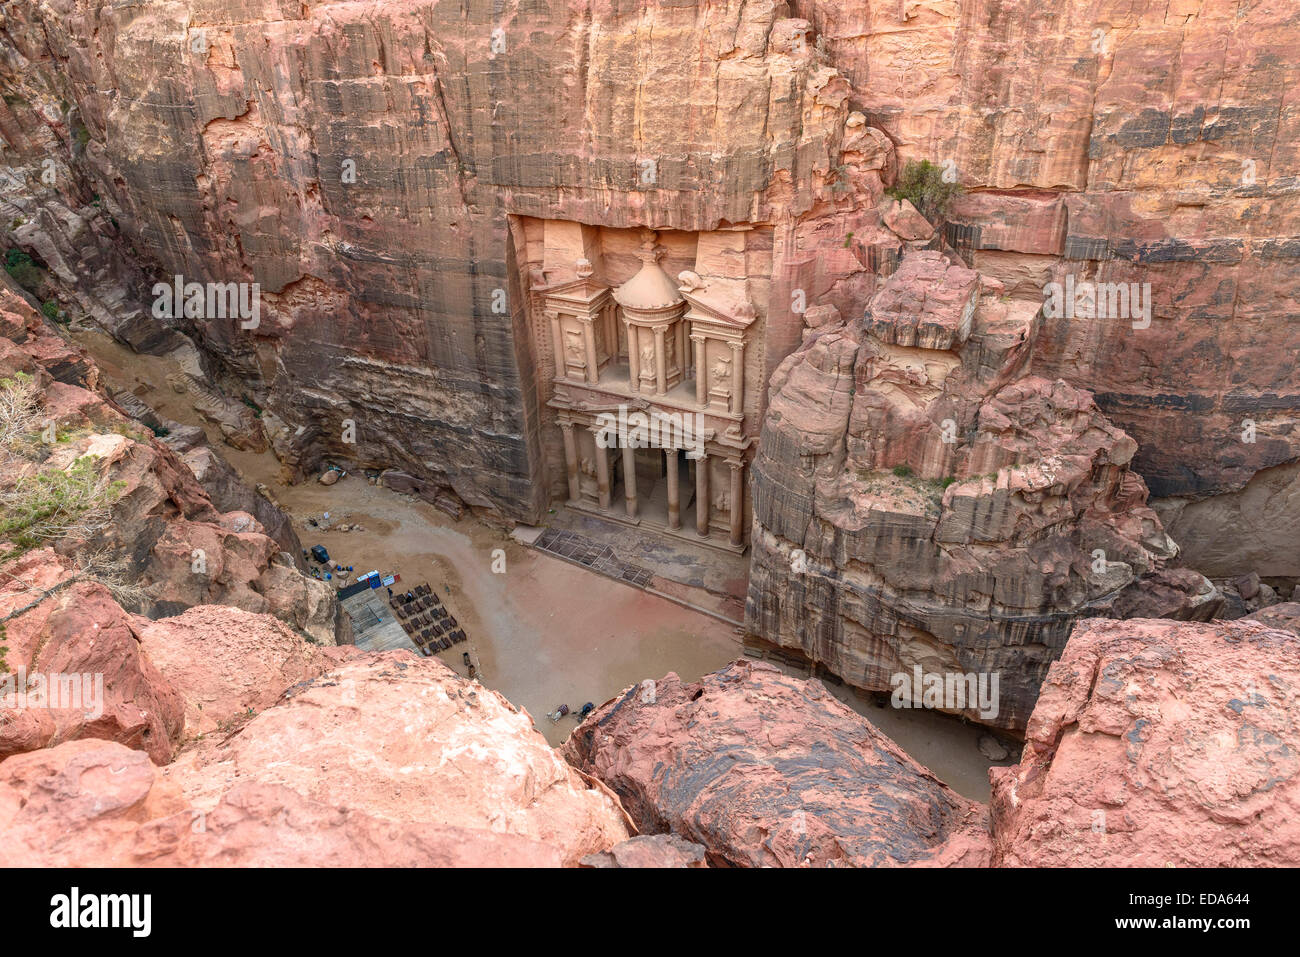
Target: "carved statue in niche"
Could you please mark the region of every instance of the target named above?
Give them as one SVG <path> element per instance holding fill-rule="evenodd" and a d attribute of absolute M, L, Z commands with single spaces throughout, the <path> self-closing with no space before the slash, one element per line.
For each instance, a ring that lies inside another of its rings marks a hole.
<path fill-rule="evenodd" d="M 584 457 L 580 459 L 579 472 L 580 488 L 583 494 L 593 496 L 597 493 L 598 483 L 593 458 Z"/>
<path fill-rule="evenodd" d="M 646 344 L 640 351 L 640 361 L 642 378 L 653 378 L 655 374 L 655 350 L 653 344 Z"/>
<path fill-rule="evenodd" d="M 567 330 L 565 337 L 566 346 L 565 347 L 566 355 L 569 360 L 575 363 L 581 364 L 584 352 L 584 345 L 581 334 L 573 330 Z"/>
<path fill-rule="evenodd" d="M 732 359 L 720 355 L 712 367 L 711 372 L 713 384 L 712 388 L 721 390 L 727 387 L 730 382 L 731 376 L 731 369 Z"/>
<path fill-rule="evenodd" d="M 712 501 L 712 505 L 715 510 L 721 512 L 730 512 L 730 497 L 729 492 L 723 490 L 714 495 Z"/>

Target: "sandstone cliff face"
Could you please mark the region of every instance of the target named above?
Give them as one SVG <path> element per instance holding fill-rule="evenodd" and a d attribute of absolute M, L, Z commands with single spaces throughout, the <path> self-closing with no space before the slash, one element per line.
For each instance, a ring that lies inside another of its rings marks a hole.
<path fill-rule="evenodd" d="M 908 757 L 893 742 L 830 695 L 819 682 L 791 678 L 769 665 L 741 660 L 697 682 L 683 682 L 674 674 L 634 687 L 598 708 L 571 736 L 563 751 L 572 764 L 610 785 L 643 833 L 670 833 L 704 846 L 714 866 L 987 866 L 987 822 L 983 807 L 956 794 Z"/>
<path fill-rule="evenodd" d="M 886 135 L 850 118 L 848 85 L 803 36 L 806 26 L 779 1 L 713 6 L 535 6 L 502 14 L 429 2 L 304 4 L 291 10 L 197 0 L 113 9 L 78 2 L 6 11 L 7 74 L 19 92 L 11 173 L 27 194 L 41 193 L 36 145 L 63 140 L 125 235 L 156 259 L 164 277 L 260 283 L 264 312 L 253 330 L 229 321 L 184 321 L 222 371 L 286 423 L 272 441 L 294 468 L 309 467 L 327 453 L 370 467 L 395 467 L 482 510 L 534 520 L 546 506 L 533 355 L 522 266 L 516 262 L 509 217 L 546 217 L 603 225 L 707 230 L 725 223 L 782 222 L 771 299 L 782 316 L 768 343 L 778 360 L 798 337 L 789 288 L 845 300 L 866 275 L 860 243 L 880 229 L 874 209 L 892 150 Z M 75 203 L 66 193 L 57 200 L 25 200 L 34 210 Z M 355 442 L 344 439 L 345 420 L 355 423 Z"/>
<path fill-rule="evenodd" d="M 948 235 L 980 270 L 1005 282 L 1016 295 L 1041 300 L 1041 285 L 1068 272 L 1105 281 L 1152 283 L 1153 324 L 1139 331 L 1126 318 L 1052 319 L 1041 330 L 1039 371 L 1095 392 L 1099 407 L 1140 445 L 1135 466 L 1158 496 L 1191 496 L 1240 489 L 1255 472 L 1297 457 L 1297 382 L 1285 358 L 1297 347 L 1297 329 L 1286 319 L 1300 273 L 1296 215 L 1298 115 L 1288 93 L 1299 77 L 1295 54 L 1299 12 L 1290 4 L 1195 0 L 1162 6 L 1103 0 L 1034 5 L 1008 0 L 892 5 L 851 5 L 795 0 L 795 12 L 810 19 L 836 67 L 854 84 L 858 107 L 893 137 L 902 156 L 949 160 L 968 192 L 950 217 Z M 1239 440 L 1247 417 L 1259 426 L 1256 444 Z M 1232 517 L 1223 516 L 1209 542 L 1233 530 Z"/>
<path fill-rule="evenodd" d="M 561 0 L 500 12 L 428 2 L 276 4 L 183 0 L 122 7 L 66 0 L 38 5 L 6 4 L 0 26 L 0 65 L 13 91 L 0 111 L 6 196 L 0 228 L 81 287 L 82 307 L 138 345 L 155 346 L 169 331 L 143 316 L 148 284 L 119 248 L 131 242 L 167 276 L 260 282 L 268 302 L 258 330 L 218 322 L 186 323 L 223 367 L 290 426 L 279 442 L 294 469 L 330 454 L 403 470 L 480 508 L 534 518 L 544 504 L 532 350 L 509 216 L 555 218 L 598 225 L 706 229 L 725 223 L 765 223 L 776 228 L 768 339 L 771 368 L 799 342 L 791 290 L 848 311 L 916 234 L 874 203 L 902 160 L 926 157 L 950 169 L 967 191 L 951 212 L 944 237 L 1017 299 L 1040 302 L 1043 283 L 1065 279 L 1151 283 L 1152 324 L 1137 330 L 1123 317 L 1049 319 L 1040 331 L 1038 372 L 1094 393 L 1100 409 L 1139 443 L 1135 468 L 1184 520 L 1189 561 L 1217 575 L 1241 572 L 1239 554 L 1221 545 L 1244 516 L 1267 544 L 1244 555 L 1262 574 L 1300 574 L 1276 547 L 1295 535 L 1284 501 L 1297 495 L 1297 389 L 1289 358 L 1300 344 L 1287 310 L 1300 278 L 1296 207 L 1295 12 L 1287 4 L 1194 0 L 1149 8 L 1122 0 L 1082 0 L 1037 7 L 1015 0 L 856 5 L 813 0 L 735 4 L 615 4 Z M 359 425 L 355 447 L 340 439 L 347 418 Z M 54 184 L 41 182 L 45 158 L 56 164 Z M 1240 439 L 1249 419 L 1257 440 Z"/>
<path fill-rule="evenodd" d="M 256 612 L 271 612 L 324 644 L 350 640 L 350 626 L 328 585 L 299 573 L 296 554 L 286 555 L 257 519 L 244 511 L 219 512 L 190 469 L 143 425 L 127 418 L 98 392 L 98 372 L 82 351 L 68 345 L 22 298 L 0 283 L 0 378 L 15 381 L 20 373 L 31 377 L 38 389 L 40 406 L 34 429 L 50 434 L 54 441 L 35 441 L 33 458 L 9 461 L 0 483 L 7 490 L 21 477 L 52 469 L 67 472 L 80 458 L 90 459 L 94 476 L 113 492 L 102 527 L 79 531 L 53 544 L 70 565 L 82 566 L 88 573 L 112 568 L 112 577 L 130 587 L 138 610 L 153 616 L 176 613 L 194 605 L 219 602 Z M 272 509 L 283 534 L 284 515 Z"/>
<path fill-rule="evenodd" d="M 1079 623 L 1060 661 L 1052 666 L 1028 728 L 1025 750 L 1019 766 L 992 769 L 994 863 L 1005 866 L 1176 866 L 1227 867 L 1293 866 L 1300 857 L 1300 758 L 1296 758 L 1300 740 L 1300 637 L 1253 621 L 1186 624 L 1147 620 L 1118 622 L 1095 620 Z"/>
<path fill-rule="evenodd" d="M 754 472 L 755 527 L 746 625 L 752 632 L 801 651 L 860 688 L 890 692 L 896 674 L 976 674 L 998 680 L 999 700 L 990 708 L 944 701 L 941 707 L 1005 729 L 1023 729 L 1046 669 L 1065 644 L 1074 615 L 1105 613 L 1141 576 L 1158 571 L 1177 550 L 1148 506 L 1142 479 L 1128 468 L 1137 445 L 1103 416 L 1088 394 L 1065 383 L 1026 374 L 1038 324 L 1037 310 L 980 295 L 979 275 L 933 251 L 908 255 L 868 305 L 863 319 L 818 326 L 773 375 L 769 408 Z"/>

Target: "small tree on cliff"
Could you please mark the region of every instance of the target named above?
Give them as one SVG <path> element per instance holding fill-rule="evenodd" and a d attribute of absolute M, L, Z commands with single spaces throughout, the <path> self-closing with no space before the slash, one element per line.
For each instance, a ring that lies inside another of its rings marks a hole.
<path fill-rule="evenodd" d="M 944 220 L 953 199 L 962 192 L 962 187 L 956 182 L 946 182 L 943 177 L 943 170 L 927 160 L 918 161 L 909 160 L 892 188 L 886 190 L 887 195 L 900 200 L 907 199 L 928 221 L 937 226 Z"/>

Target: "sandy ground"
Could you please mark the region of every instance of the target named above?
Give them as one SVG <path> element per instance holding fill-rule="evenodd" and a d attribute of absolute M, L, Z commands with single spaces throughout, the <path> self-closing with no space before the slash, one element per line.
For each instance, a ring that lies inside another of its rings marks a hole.
<path fill-rule="evenodd" d="M 448 666 L 466 675 L 461 653 L 469 649 L 480 664 L 479 680 L 526 710 L 550 744 L 559 745 L 578 723 L 571 716 L 552 723 L 545 715 L 563 702 L 575 713 L 587 700 L 599 705 L 634 683 L 673 671 L 689 680 L 718 669 L 741 654 L 740 634 L 732 625 L 538 552 L 469 517 L 456 521 L 418 499 L 368 484 L 361 473 L 352 473 L 329 488 L 311 480 L 295 487 L 278 484 L 278 464 L 272 454 L 240 452 L 223 444 L 218 430 L 202 423 L 185 397 L 166 386 L 166 374 L 178 368 L 170 358 L 137 355 L 98 332 L 80 331 L 75 338 L 94 355 L 109 385 L 133 390 L 162 416 L 182 423 L 205 426 L 213 447 L 252 484 L 265 482 L 293 520 L 304 547 L 324 544 L 334 562 L 354 566 L 354 576 L 376 569 L 385 574 L 398 573 L 407 588 L 426 581 L 438 591 L 467 634 L 469 640 L 437 655 Z M 878 707 L 874 700 L 843 686 L 830 689 L 956 790 L 974 799 L 988 801 L 987 769 L 993 764 L 975 746 L 984 729 L 935 713 Z M 306 523 L 329 511 L 332 528 L 322 531 Z M 504 551 L 505 572 L 492 570 L 497 549 Z M 337 525 L 360 523 L 364 531 L 338 532 Z"/>

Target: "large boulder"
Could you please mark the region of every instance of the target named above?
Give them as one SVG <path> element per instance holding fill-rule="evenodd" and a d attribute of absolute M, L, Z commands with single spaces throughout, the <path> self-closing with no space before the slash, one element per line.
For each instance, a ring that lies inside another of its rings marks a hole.
<path fill-rule="evenodd" d="M 1052 665 L 1027 730 L 1024 753 L 1018 766 L 992 769 L 994 863 L 1003 866 L 1064 866 L 1293 867 L 1300 864 L 1300 636 L 1256 622 L 1187 623 L 1158 620 L 1089 620 L 1078 623 L 1060 660 Z"/>
<path fill-rule="evenodd" d="M 585 857 L 620 847 L 635 833 L 617 800 L 605 787 L 568 766 L 534 729 L 530 718 L 497 694 L 461 678 L 436 661 L 398 651 L 377 655 L 333 649 L 325 653 L 355 656 L 339 669 L 304 680 L 225 737 L 200 740 L 162 769 L 145 753 L 111 741 L 73 740 L 0 761 L 0 866 L 575 866 Z M 237 641 L 224 648 L 224 636 L 248 627 L 250 639 L 280 630 L 252 670 L 276 686 L 295 668 L 300 674 L 315 669 L 311 662 L 283 660 L 288 637 L 272 619 L 255 622 L 224 609 L 199 609 L 146 640 L 154 648 L 176 641 L 178 630 L 193 627 L 197 633 L 169 649 L 180 655 L 207 641 L 218 656 L 249 650 Z M 252 686 L 224 695 L 210 684 L 230 668 L 189 680 L 206 666 L 199 662 L 178 676 L 192 707 L 204 702 L 220 713 L 267 703 Z M 619 851 L 615 860 L 643 860 L 645 853 Z"/>
<path fill-rule="evenodd" d="M 668 833 L 705 846 L 709 863 L 716 866 L 984 866 L 989 861 L 986 808 L 956 794 L 865 720 L 833 697 L 820 682 L 789 677 L 768 664 L 741 660 L 696 682 L 684 682 L 675 674 L 634 687 L 598 708 L 572 734 L 562 750 L 572 764 L 611 786 L 643 833 Z"/>
<path fill-rule="evenodd" d="M 177 784 L 163 776 L 144 754 L 108 741 L 76 741 L 13 758 L 0 764 L 0 823 L 6 838 L 0 846 L 2 866 L 229 867 L 555 867 L 564 862 L 562 848 L 506 831 L 450 825 L 435 821 L 436 808 L 420 820 L 395 821 L 359 807 L 326 805 L 287 787 L 255 783 L 236 783 L 209 810 L 199 810 L 187 801 Z"/>
<path fill-rule="evenodd" d="M 610 848 L 635 833 L 614 796 L 567 765 L 534 729 L 531 717 L 497 693 L 462 678 L 435 659 L 420 658 L 404 651 L 364 656 L 288 690 L 279 704 L 254 716 L 233 736 L 184 752 L 162 773 L 179 784 L 194 808 L 211 812 L 237 782 L 285 787 L 319 804 L 406 824 L 433 821 L 460 828 L 517 835 L 559 849 L 561 863 L 575 866 L 585 855 Z"/>

